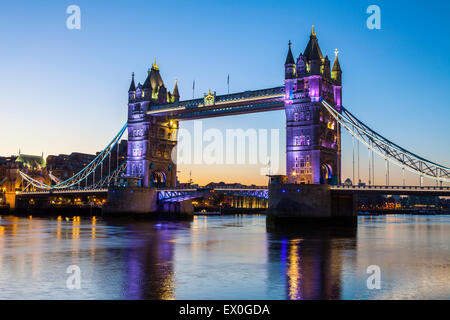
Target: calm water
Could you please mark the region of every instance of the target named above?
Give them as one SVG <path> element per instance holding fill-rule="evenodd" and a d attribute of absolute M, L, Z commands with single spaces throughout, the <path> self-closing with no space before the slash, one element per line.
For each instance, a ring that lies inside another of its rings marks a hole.
<path fill-rule="evenodd" d="M 360 217 L 357 232 L 319 233 L 266 230 L 265 216 L 237 215 L 224 217 L 195 217 L 194 222 L 149 222 L 115 223 L 85 218 L 80 221 L 32 218 L 0 217 L 0 299 L 307 299 L 450 299 L 450 216 L 414 216 Z M 366 284 L 368 265 L 378 265 L 381 269 L 381 290 L 368 290 Z M 65 283 L 69 275 L 66 270 L 69 265 L 79 265 L 81 272 L 81 290 L 68 290 Z"/>

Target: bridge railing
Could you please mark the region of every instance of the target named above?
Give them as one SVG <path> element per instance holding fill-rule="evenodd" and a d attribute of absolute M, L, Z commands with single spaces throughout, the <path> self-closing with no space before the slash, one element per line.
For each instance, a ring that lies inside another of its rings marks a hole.
<path fill-rule="evenodd" d="M 330 188 L 335 189 L 340 189 L 363 190 L 421 190 L 428 191 L 426 190 L 433 191 L 450 191 L 450 187 L 444 186 L 386 186 L 380 185 L 376 186 L 370 185 L 372 186 L 358 185 L 336 185 L 338 186 L 333 186 Z"/>

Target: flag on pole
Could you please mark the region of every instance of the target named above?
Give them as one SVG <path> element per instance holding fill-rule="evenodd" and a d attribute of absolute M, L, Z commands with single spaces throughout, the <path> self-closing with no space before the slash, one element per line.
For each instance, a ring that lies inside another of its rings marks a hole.
<path fill-rule="evenodd" d="M 228 93 L 229 95 L 229 83 L 230 77 L 228 73 L 227 79 Z"/>
<path fill-rule="evenodd" d="M 194 96 L 195 84 L 195 80 L 193 80 L 193 84 L 192 88 L 193 92 L 193 98 L 194 100 Z"/>

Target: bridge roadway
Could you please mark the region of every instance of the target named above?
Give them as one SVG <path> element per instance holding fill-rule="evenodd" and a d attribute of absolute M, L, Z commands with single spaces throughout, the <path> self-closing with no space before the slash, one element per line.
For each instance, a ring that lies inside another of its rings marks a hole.
<path fill-rule="evenodd" d="M 149 115 L 164 116 L 168 116 L 172 119 L 179 120 L 191 120 L 247 113 L 252 112 L 260 112 L 278 110 L 284 110 L 285 106 L 285 98 L 284 87 L 276 87 L 266 89 L 256 90 L 218 96 L 214 96 L 213 101 L 209 104 L 205 105 L 205 98 L 174 102 L 170 104 L 166 104 L 151 106 L 147 113 Z"/>
<path fill-rule="evenodd" d="M 331 191 L 339 193 L 353 193 L 367 195 L 379 194 L 382 195 L 402 195 L 409 196 L 407 195 L 416 196 L 450 196 L 450 187 L 418 186 L 354 186 L 339 185 L 337 186 L 331 186 Z"/>
<path fill-rule="evenodd" d="M 376 194 L 385 195 L 440 196 L 450 196 L 450 187 L 418 186 L 353 186 L 340 185 L 338 186 L 330 186 L 332 192 L 344 194 L 354 193 L 364 195 L 372 195 Z M 268 199 L 268 191 L 267 187 L 254 187 L 232 188 L 234 187 L 210 188 L 203 187 L 195 188 L 190 187 L 186 188 L 158 188 L 158 200 L 165 201 L 174 202 L 203 196 L 207 193 L 219 192 Z M 97 195 L 106 194 L 109 189 L 103 188 L 101 189 L 75 189 L 65 190 L 39 191 L 23 192 L 16 195 L 20 198 L 27 197 L 34 197 L 54 195 Z"/>

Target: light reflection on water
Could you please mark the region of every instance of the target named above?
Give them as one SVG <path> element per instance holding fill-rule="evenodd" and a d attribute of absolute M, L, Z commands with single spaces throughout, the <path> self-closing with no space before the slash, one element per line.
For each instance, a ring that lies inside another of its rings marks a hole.
<path fill-rule="evenodd" d="M 450 216 L 398 216 L 360 217 L 357 231 L 341 229 L 325 230 L 274 230 L 266 228 L 265 216 L 238 215 L 221 217 L 196 216 L 192 222 L 114 222 L 88 218 L 62 218 L 46 219 L 34 217 L 22 218 L 4 215 L 0 220 L 0 299 L 383 299 L 450 299 Z M 366 267 L 374 264 L 381 267 L 381 290 L 369 290 L 366 286 Z M 81 290 L 66 289 L 67 270 L 68 265 L 78 265 L 81 269 Z"/>

